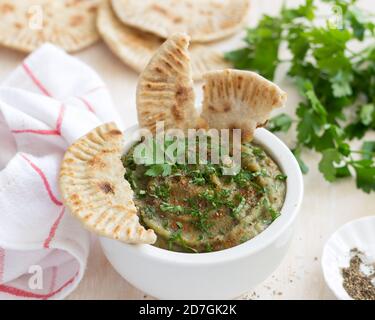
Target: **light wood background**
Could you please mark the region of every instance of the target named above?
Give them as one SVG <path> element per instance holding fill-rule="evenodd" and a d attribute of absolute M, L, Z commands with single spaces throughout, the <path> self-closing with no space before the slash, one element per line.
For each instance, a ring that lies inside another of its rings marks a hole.
<path fill-rule="evenodd" d="M 324 282 L 320 261 L 323 246 L 329 236 L 343 224 L 353 219 L 375 214 L 375 194 L 367 195 L 356 189 L 353 180 L 346 180 L 332 185 L 325 182 L 317 169 L 318 155 L 308 151 L 303 155 L 310 168 L 310 172 L 305 178 L 305 196 L 298 220 L 295 237 L 288 254 L 280 266 L 264 283 L 253 289 L 249 288 L 249 293 L 240 298 L 245 299 L 330 299 L 335 298 Z M 104 80 L 113 95 L 114 103 L 127 126 L 136 124 L 135 93 L 137 74 L 120 62 L 102 43 L 98 44 L 76 55 L 96 70 Z M 85 277 L 75 292 L 70 295 L 67 299 L 152 299 L 145 294 L 130 285 L 115 272 L 105 258 L 96 240 L 94 239 Z M 282 0 L 252 0 L 252 10 L 249 20 L 249 25 L 254 25 L 258 17 L 263 13 L 276 14 L 281 5 Z M 25 55 L 6 49 L 0 48 L 0 81 L 14 68 L 21 62 Z M 293 114 L 298 102 L 298 96 L 293 86 L 283 75 L 282 69 L 277 80 L 278 84 L 288 92 L 289 98 L 286 112 Z M 240 43 L 241 35 L 235 39 L 218 47 L 229 50 Z M 360 1 L 361 7 L 375 10 L 373 0 Z M 288 144 L 292 145 L 292 135 L 282 137 Z M 289 1 L 288 4 L 296 4 L 302 1 Z M 202 94 L 198 94 L 199 100 Z M 375 139 L 374 134 L 371 138 Z"/>

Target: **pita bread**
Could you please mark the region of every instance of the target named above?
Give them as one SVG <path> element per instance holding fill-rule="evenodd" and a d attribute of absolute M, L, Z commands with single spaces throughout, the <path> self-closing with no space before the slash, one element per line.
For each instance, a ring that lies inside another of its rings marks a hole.
<path fill-rule="evenodd" d="M 156 123 L 163 120 L 165 130 L 170 129 L 180 129 L 185 130 L 191 128 L 195 128 L 198 120 L 198 116 L 194 106 L 195 100 L 192 77 L 191 72 L 190 59 L 188 55 L 189 37 L 185 34 L 175 34 L 168 39 L 159 49 L 140 76 L 137 88 L 137 104 L 138 118 L 141 128 L 147 128 L 155 134 L 156 128 Z"/>
<path fill-rule="evenodd" d="M 270 114 L 273 109 L 281 107 L 286 103 L 287 94 L 276 85 L 257 74 L 253 72 L 247 71 L 231 70 L 227 70 L 207 73 L 204 77 L 205 82 L 204 89 L 204 96 L 202 116 L 207 122 L 210 128 L 223 129 L 242 129 L 242 133 L 244 141 L 248 141 L 253 138 L 253 134 L 256 128 L 265 125 L 269 118 Z"/>
<path fill-rule="evenodd" d="M 59 46 L 69 52 L 77 51 L 86 47 L 99 40 L 99 35 L 96 29 L 96 14 L 97 6 L 102 0 L 60 0 L 56 1 L 46 0 L 0 0 L 0 44 L 14 49 L 26 52 L 30 52 L 37 48 L 45 42 L 49 42 Z"/>
<path fill-rule="evenodd" d="M 143 70 L 164 41 L 163 39 L 154 35 L 125 25 L 118 20 L 111 7 L 109 1 L 104 1 L 99 10 L 97 23 L 98 29 L 103 39 L 112 51 L 126 64 L 138 72 L 142 72 Z M 193 44 L 189 49 L 191 59 L 192 71 L 194 80 L 201 80 L 204 73 L 214 70 L 224 69 L 229 67 L 229 63 L 226 61 L 221 53 L 215 50 L 208 45 L 201 45 Z"/>
<path fill-rule="evenodd" d="M 248 0 L 141 0 L 112 0 L 112 5 L 116 14 L 123 23 L 145 31 L 153 33 L 163 38 L 167 38 L 171 35 L 177 32 L 183 32 L 189 34 L 193 42 L 206 42 L 224 38 L 236 32 L 242 27 L 246 20 L 250 4 Z"/>
<path fill-rule="evenodd" d="M 108 123 L 95 129 L 69 147 L 63 159 L 60 174 L 60 188 L 65 205 L 69 208 L 73 215 L 82 221 L 85 227 L 100 235 L 127 243 L 146 243 L 151 244 L 156 241 L 156 236 L 153 230 L 146 230 L 140 224 L 133 198 L 133 192 L 128 182 L 124 179 L 125 169 L 121 161 L 123 136 L 114 123 Z"/>

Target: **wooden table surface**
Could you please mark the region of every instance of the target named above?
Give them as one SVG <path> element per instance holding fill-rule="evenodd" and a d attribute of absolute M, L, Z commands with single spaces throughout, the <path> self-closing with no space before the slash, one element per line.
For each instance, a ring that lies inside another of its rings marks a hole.
<path fill-rule="evenodd" d="M 242 299 L 330 299 L 335 298 L 324 282 L 321 266 L 321 255 L 324 244 L 331 234 L 346 222 L 365 216 L 375 214 L 375 194 L 367 195 L 356 189 L 353 181 L 349 179 L 333 185 L 326 183 L 316 168 L 320 156 L 308 151 L 303 155 L 310 168 L 310 173 L 304 177 L 305 195 L 297 223 L 295 236 L 288 254 L 278 269 L 262 284 L 251 290 Z M 101 42 L 92 47 L 75 55 L 94 68 L 105 81 L 113 96 L 114 103 L 126 125 L 130 126 L 136 123 L 135 93 L 137 74 L 120 62 Z M 104 256 L 97 242 L 94 238 L 87 270 L 84 278 L 77 290 L 70 295 L 67 299 L 152 299 L 146 295 L 130 285 L 115 272 Z M 21 62 L 25 55 L 6 49 L 0 48 L 0 81 Z M 265 1 L 253 0 L 253 8 L 249 21 L 252 26 L 261 13 L 275 14 L 281 5 L 282 0 L 271 0 Z M 289 100 L 285 111 L 293 114 L 299 99 L 297 93 L 290 82 L 284 77 L 281 69 L 277 82 L 280 86 L 288 92 Z M 361 7 L 370 8 L 373 1 L 360 1 Z M 281 136 L 288 144 L 292 144 L 292 135 Z M 302 1 L 288 1 L 288 4 L 300 3 Z M 227 50 L 232 48 L 233 43 L 226 45 Z M 241 37 L 234 40 L 238 42 Z M 198 94 L 199 100 L 202 94 Z"/>

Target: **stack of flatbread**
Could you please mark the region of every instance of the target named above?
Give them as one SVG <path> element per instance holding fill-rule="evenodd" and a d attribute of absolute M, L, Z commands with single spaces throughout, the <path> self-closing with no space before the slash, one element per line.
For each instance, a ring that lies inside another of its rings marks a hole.
<path fill-rule="evenodd" d="M 96 26 L 97 9 L 102 0 L 0 0 L 0 45 L 26 52 L 30 52 L 34 50 L 44 43 L 49 42 L 59 46 L 69 52 L 74 52 L 87 47 L 100 39 Z"/>
<path fill-rule="evenodd" d="M 228 68 L 228 64 L 224 59 L 222 53 L 214 49 L 215 45 L 212 41 L 216 41 L 230 36 L 240 30 L 246 21 L 249 9 L 249 0 L 122 0 L 105 0 L 99 10 L 97 26 L 101 36 L 115 54 L 124 62 L 140 73 L 143 70 L 153 55 L 168 36 L 178 32 L 183 32 L 189 35 L 193 44 L 189 47 L 192 64 L 193 80 L 200 80 L 203 74 L 209 71 Z"/>
<path fill-rule="evenodd" d="M 157 121 L 164 121 L 165 129 L 180 129 L 185 131 L 205 125 L 210 128 L 223 129 L 242 129 L 243 140 L 250 141 L 256 128 L 265 124 L 272 110 L 284 106 L 286 99 L 286 93 L 273 83 L 252 72 L 233 70 L 212 71 L 204 75 L 204 91 L 203 110 L 200 116 L 196 110 L 189 47 L 189 36 L 179 33 L 171 36 L 161 45 L 140 76 L 137 89 L 137 108 L 140 127 L 155 131 Z M 123 136 L 114 123 L 100 126 L 76 142 L 67 150 L 61 167 L 60 178 L 60 186 L 64 202 L 75 217 L 81 220 L 86 227 L 98 234 L 127 243 L 154 243 L 156 239 L 155 231 L 147 230 L 140 224 L 133 198 L 133 192 L 129 183 L 124 178 L 125 170 L 121 162 Z"/>
<path fill-rule="evenodd" d="M 0 45 L 26 52 L 31 52 L 44 43 L 49 42 L 59 46 L 69 52 L 75 52 L 85 48 L 102 38 L 112 51 L 126 64 L 138 72 L 142 71 L 156 51 L 169 35 L 178 32 L 184 32 L 190 35 L 193 44 L 190 48 L 192 63 L 193 76 L 195 80 L 201 79 L 203 74 L 208 71 L 227 68 L 228 64 L 223 57 L 222 53 L 216 50 L 213 42 L 231 36 L 243 27 L 249 10 L 249 0 L 70 0 L 0 0 Z"/>

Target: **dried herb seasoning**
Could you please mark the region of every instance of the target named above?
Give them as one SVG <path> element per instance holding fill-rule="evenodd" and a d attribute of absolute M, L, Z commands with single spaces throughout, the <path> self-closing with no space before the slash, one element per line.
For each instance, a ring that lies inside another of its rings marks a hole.
<path fill-rule="evenodd" d="M 364 257 L 365 257 L 364 253 L 355 248 L 351 250 L 351 258 L 350 263 L 348 268 L 342 269 L 342 274 L 344 279 L 343 284 L 344 288 L 351 297 L 356 300 L 375 300 L 375 263 L 371 264 L 368 264 Z"/>

